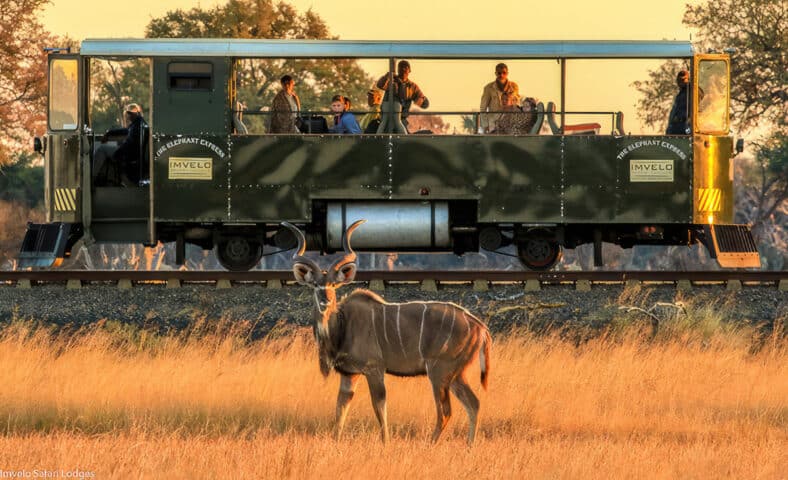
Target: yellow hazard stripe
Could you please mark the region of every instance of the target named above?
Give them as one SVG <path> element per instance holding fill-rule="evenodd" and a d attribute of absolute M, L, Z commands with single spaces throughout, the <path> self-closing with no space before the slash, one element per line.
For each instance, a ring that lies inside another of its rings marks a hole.
<path fill-rule="evenodd" d="M 57 211 L 76 211 L 77 199 L 77 189 L 73 188 L 56 188 L 54 197 L 55 209 Z"/>
<path fill-rule="evenodd" d="M 721 189 L 715 188 L 700 188 L 699 191 L 698 206 L 698 210 L 702 212 L 717 212 L 722 210 L 722 193 Z"/>

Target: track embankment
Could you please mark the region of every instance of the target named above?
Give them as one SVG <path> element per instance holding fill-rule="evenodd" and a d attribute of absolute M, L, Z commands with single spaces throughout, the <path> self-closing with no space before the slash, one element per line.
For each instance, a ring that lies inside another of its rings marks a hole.
<path fill-rule="evenodd" d="M 455 302 L 473 311 L 498 332 L 517 326 L 540 330 L 554 327 L 583 331 L 623 322 L 651 323 L 656 319 L 667 320 L 685 316 L 691 321 L 712 318 L 717 321 L 772 327 L 788 320 L 788 295 L 785 272 L 500 272 L 419 272 L 360 272 L 357 287 L 376 289 L 387 301 L 434 300 Z M 282 322 L 307 326 L 310 320 L 313 297 L 309 289 L 292 283 L 290 271 L 233 273 L 227 272 L 50 271 L 46 272 L 0 272 L 0 320 L 29 319 L 60 325 L 84 325 L 107 319 L 162 331 L 183 328 L 199 320 L 252 322 L 256 335 L 263 335 Z M 354 288 L 345 286 L 339 293 L 348 294 Z"/>

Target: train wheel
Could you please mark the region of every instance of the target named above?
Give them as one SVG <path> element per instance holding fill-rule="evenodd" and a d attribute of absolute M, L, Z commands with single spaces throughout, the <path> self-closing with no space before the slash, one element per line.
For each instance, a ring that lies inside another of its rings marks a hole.
<path fill-rule="evenodd" d="M 517 243 L 518 251 L 518 255 L 522 263 L 530 270 L 544 271 L 552 268 L 561 260 L 563 253 L 560 245 L 556 241 L 551 239 L 537 233 L 529 235 Z"/>
<path fill-rule="evenodd" d="M 230 271 L 247 271 L 254 267 L 259 261 L 262 255 L 262 245 L 256 240 L 251 238 L 240 236 L 234 236 L 225 238 L 219 241 L 216 248 L 216 252 L 219 263 L 226 269 Z"/>

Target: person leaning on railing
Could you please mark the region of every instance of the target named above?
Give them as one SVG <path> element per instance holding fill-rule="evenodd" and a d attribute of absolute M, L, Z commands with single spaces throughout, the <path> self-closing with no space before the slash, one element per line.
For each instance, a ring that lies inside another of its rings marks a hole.
<path fill-rule="evenodd" d="M 411 71 L 411 67 L 409 62 L 405 60 L 401 60 L 398 64 L 397 69 L 398 73 L 394 78 L 393 91 L 394 97 L 401 105 L 401 122 L 407 131 L 408 122 L 407 118 L 412 103 L 424 109 L 428 108 L 429 102 L 417 84 L 409 79 L 409 75 Z M 389 99 L 389 74 L 385 74 L 377 81 L 376 86 L 380 89 L 385 91 L 383 101 L 384 105 Z"/>

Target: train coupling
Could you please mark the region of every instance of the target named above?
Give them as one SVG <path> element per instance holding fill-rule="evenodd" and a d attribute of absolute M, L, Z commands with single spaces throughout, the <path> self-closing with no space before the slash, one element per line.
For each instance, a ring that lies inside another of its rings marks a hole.
<path fill-rule="evenodd" d="M 59 266 L 63 259 L 69 257 L 71 248 L 81 233 L 78 225 L 69 223 L 56 222 L 47 224 L 40 224 L 28 223 L 26 232 L 18 257 L 18 268 L 38 267 L 43 268 L 55 266 Z"/>

